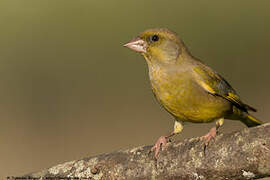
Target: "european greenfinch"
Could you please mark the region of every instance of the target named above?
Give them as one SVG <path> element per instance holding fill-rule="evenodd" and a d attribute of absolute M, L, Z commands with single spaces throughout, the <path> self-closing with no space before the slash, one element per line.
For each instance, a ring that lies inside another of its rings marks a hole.
<path fill-rule="evenodd" d="M 142 54 L 148 64 L 149 76 L 153 92 L 155 96 L 162 106 L 171 114 L 175 117 L 174 129 L 172 133 L 166 136 L 161 136 L 151 150 L 155 152 L 156 158 L 162 145 L 166 145 L 168 138 L 181 132 L 183 128 L 183 122 L 204 123 L 208 123 L 216 120 L 216 126 L 209 131 L 206 135 L 201 137 L 205 142 L 205 148 L 210 140 L 216 137 L 217 130 L 221 127 L 225 119 L 239 120 L 249 127 L 260 125 L 262 122 L 250 115 L 248 111 L 252 111 L 256 112 L 256 109 L 242 102 L 236 92 L 226 80 L 220 75 L 201 61 L 193 56 L 191 54 L 181 39 L 173 32 L 165 28 L 148 29 L 135 38 L 124 45 L 133 50 Z"/>

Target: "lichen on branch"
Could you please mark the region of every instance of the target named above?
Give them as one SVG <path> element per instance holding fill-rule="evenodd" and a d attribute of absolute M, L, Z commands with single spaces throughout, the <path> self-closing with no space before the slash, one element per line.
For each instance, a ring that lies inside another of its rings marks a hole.
<path fill-rule="evenodd" d="M 42 171 L 26 175 L 39 178 L 50 177 L 76 177 L 94 179 L 161 179 L 161 180 L 168 179 L 206 180 L 233 179 L 254 179 L 266 177 L 270 177 L 270 123 L 256 127 L 243 129 L 241 131 L 218 135 L 214 143 L 210 143 L 205 152 L 203 150 L 203 142 L 198 138 L 193 138 L 169 143 L 165 151 L 163 150 L 159 155 L 157 161 L 152 154 L 148 154 L 151 146 L 142 146 L 131 149 L 123 150 L 82 159 L 63 163 Z"/>

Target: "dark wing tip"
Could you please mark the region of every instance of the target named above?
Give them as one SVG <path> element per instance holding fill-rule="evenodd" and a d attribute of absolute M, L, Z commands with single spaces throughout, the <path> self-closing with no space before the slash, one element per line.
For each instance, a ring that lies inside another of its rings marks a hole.
<path fill-rule="evenodd" d="M 248 110 L 255 112 L 257 112 L 257 109 L 254 108 L 246 104 L 245 103 L 245 108 Z"/>

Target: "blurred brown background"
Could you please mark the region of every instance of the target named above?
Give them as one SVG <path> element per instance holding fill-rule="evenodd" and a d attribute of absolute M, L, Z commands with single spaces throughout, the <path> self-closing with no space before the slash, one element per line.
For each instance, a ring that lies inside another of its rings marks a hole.
<path fill-rule="evenodd" d="M 102 0 L 78 0 L 74 1 L 64 0 L 51 1 L 21 0 L 1 0 L 0 5 L 0 123 L 0 170 L 1 178 L 8 176 L 16 176 L 46 168 L 59 163 L 125 148 L 148 144 L 153 144 L 158 137 L 171 131 L 173 126 L 173 118 L 159 106 L 153 97 L 149 84 L 146 64 L 141 56 L 121 46 L 146 28 L 157 27 L 167 27 L 177 32 L 188 46 L 193 54 L 201 59 L 225 77 L 239 93 L 245 102 L 256 107 L 259 111 L 255 116 L 266 122 L 269 121 L 270 95 L 270 74 L 269 70 L 270 62 L 269 44 L 270 40 L 270 1 L 214 1 L 187 1 L 141 0 L 132 1 L 120 0 L 116 1 Z M 213 124 L 190 124 L 185 127 L 183 132 L 177 139 L 200 136 L 207 132 Z M 226 132 L 246 128 L 241 122 L 227 121 L 221 131 Z"/>

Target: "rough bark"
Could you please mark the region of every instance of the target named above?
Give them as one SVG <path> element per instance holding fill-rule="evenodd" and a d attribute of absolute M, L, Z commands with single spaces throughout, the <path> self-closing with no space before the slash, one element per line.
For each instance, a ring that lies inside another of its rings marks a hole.
<path fill-rule="evenodd" d="M 45 170 L 27 175 L 40 178 L 49 177 L 76 177 L 94 179 L 175 179 L 201 180 L 238 179 L 254 179 L 266 177 L 270 177 L 270 123 L 253 128 L 247 128 L 241 131 L 218 135 L 214 143 L 213 140 L 206 150 L 205 155 L 203 149 L 203 143 L 199 138 L 195 138 L 169 143 L 167 147 L 159 155 L 156 161 L 152 153 L 148 154 L 151 146 L 144 146 L 131 149 L 118 151 L 64 163 L 55 166 Z"/>

